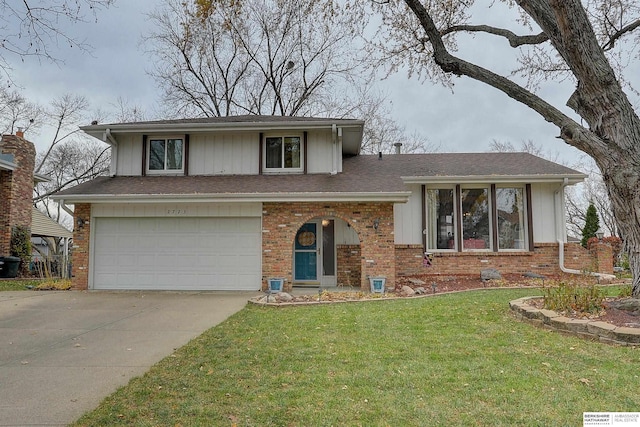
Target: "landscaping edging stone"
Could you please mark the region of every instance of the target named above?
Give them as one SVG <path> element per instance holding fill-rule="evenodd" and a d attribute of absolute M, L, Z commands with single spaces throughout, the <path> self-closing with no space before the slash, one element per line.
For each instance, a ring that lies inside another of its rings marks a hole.
<path fill-rule="evenodd" d="M 528 303 L 529 300 L 542 298 L 541 296 L 535 297 L 523 297 L 509 302 L 510 308 L 515 314 L 517 319 L 548 329 L 606 343 L 628 346 L 635 346 L 640 345 L 640 328 L 620 327 L 602 321 L 583 319 L 572 319 L 550 310 L 536 308 Z"/>

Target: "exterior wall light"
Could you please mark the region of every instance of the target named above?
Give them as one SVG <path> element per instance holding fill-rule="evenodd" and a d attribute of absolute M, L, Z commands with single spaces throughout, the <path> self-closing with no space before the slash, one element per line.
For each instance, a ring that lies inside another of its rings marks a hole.
<path fill-rule="evenodd" d="M 373 222 L 373 228 L 377 231 L 379 227 L 379 219 L 375 219 Z"/>

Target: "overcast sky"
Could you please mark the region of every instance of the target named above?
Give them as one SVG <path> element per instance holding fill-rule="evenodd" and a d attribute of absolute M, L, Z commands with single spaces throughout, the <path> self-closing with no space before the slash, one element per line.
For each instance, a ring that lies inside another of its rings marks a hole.
<path fill-rule="evenodd" d="M 84 38 L 95 49 L 89 54 L 63 47 L 57 51 L 65 62 L 59 65 L 28 59 L 14 65 L 14 79 L 28 99 L 44 104 L 66 93 L 84 95 L 94 109 L 111 110 L 119 96 L 153 114 L 160 92 L 146 72 L 151 69 L 151 58 L 144 54 L 141 38 L 149 29 L 149 22 L 145 15 L 163 2 L 159 0 L 119 0 L 114 7 L 99 13 L 97 23 L 77 24 L 71 30 L 73 36 Z M 558 153 L 563 162 L 572 164 L 581 153 L 556 138 L 559 132 L 556 127 L 547 123 L 533 111 L 510 99 L 495 89 L 466 78 L 457 79 L 454 91 L 431 83 L 407 78 L 406 74 L 399 73 L 381 82 L 380 86 L 388 95 L 395 118 L 410 131 L 417 131 L 427 136 L 431 143 L 440 145 L 440 151 L 472 152 L 487 151 L 492 140 L 509 141 L 517 146 L 523 141 L 532 140 L 550 153 Z M 488 64 L 499 64 L 506 55 L 513 56 L 508 46 L 488 42 L 491 38 L 476 37 L 463 48 L 461 53 L 479 57 Z M 570 94 L 571 86 L 553 85 L 543 95 L 554 98 L 556 106 L 562 106 Z M 39 150 L 45 149 L 45 137 L 32 134 L 31 138 Z"/>

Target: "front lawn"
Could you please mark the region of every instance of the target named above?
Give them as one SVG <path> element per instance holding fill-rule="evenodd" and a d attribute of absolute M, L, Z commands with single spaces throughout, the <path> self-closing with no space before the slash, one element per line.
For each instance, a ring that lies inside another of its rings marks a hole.
<path fill-rule="evenodd" d="M 41 283 L 41 280 L 35 279 L 37 280 L 23 280 L 25 279 L 17 280 L 4 279 L 0 281 L 0 291 L 17 291 L 33 289 Z"/>
<path fill-rule="evenodd" d="M 429 298 L 276 308 L 249 306 L 219 326 L 208 331 L 105 400 L 96 410 L 84 416 L 74 425 L 89 426 L 133 425 L 138 426 L 173 425 L 260 426 L 371 426 L 476 425 L 497 426 L 532 425 L 547 426 L 582 425 L 583 411 L 636 411 L 640 408 L 639 383 L 640 349 L 617 347 L 560 335 L 516 321 L 509 311 L 508 302 L 519 297 L 542 294 L 540 289 L 510 289 L 441 295 Z"/>

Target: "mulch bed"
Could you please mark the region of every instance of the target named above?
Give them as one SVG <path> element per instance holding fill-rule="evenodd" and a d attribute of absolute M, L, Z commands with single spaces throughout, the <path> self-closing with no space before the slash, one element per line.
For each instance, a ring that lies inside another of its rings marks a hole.
<path fill-rule="evenodd" d="M 404 285 L 416 289 L 422 287 L 426 294 L 433 294 L 435 285 L 435 294 L 442 293 L 488 288 L 518 288 L 552 286 L 560 281 L 569 282 L 575 282 L 579 280 L 581 285 L 589 285 L 598 283 L 598 278 L 570 275 L 561 275 L 547 276 L 543 279 L 539 278 L 525 277 L 521 275 L 503 275 L 501 280 L 482 281 L 479 276 L 443 276 L 425 275 L 421 276 L 404 277 L 396 279 L 395 289 L 387 291 L 384 295 L 358 291 L 353 289 L 347 289 L 343 292 L 326 292 L 319 297 L 322 302 L 331 302 L 394 297 L 403 297 L 401 291 Z M 599 314 L 586 316 L 579 313 L 562 313 L 565 317 L 598 320 L 620 326 L 640 328 L 640 317 L 634 316 L 625 311 L 612 308 L 608 304 L 615 299 L 611 298 L 606 301 L 602 310 Z M 286 301 L 276 301 L 275 296 L 271 302 L 290 302 L 294 303 L 315 302 L 319 301 L 318 294 L 296 296 Z M 530 300 L 530 304 L 534 305 L 538 308 L 543 308 L 543 299 Z"/>
<path fill-rule="evenodd" d="M 411 277 L 426 282 L 424 286 L 428 293 L 432 293 L 432 283 L 436 282 L 436 293 L 500 287 L 538 287 L 560 281 L 577 281 L 576 276 L 566 275 L 549 276 L 544 279 L 523 277 L 522 275 L 503 275 L 503 280 L 482 281 L 479 277 L 463 276 L 437 277 L 430 275 Z M 640 318 L 625 311 L 613 308 L 608 304 L 616 298 L 611 298 L 606 300 L 602 311 L 596 315 L 586 315 L 578 313 L 561 313 L 567 317 L 603 321 L 618 326 L 640 328 Z M 404 285 L 414 288 L 417 286 L 408 278 L 400 278 L 396 286 L 396 292 Z M 598 282 L 597 278 L 579 277 L 580 282 L 586 285 L 594 284 Z M 542 308 L 543 301 L 541 299 L 530 302 L 538 308 Z"/>

